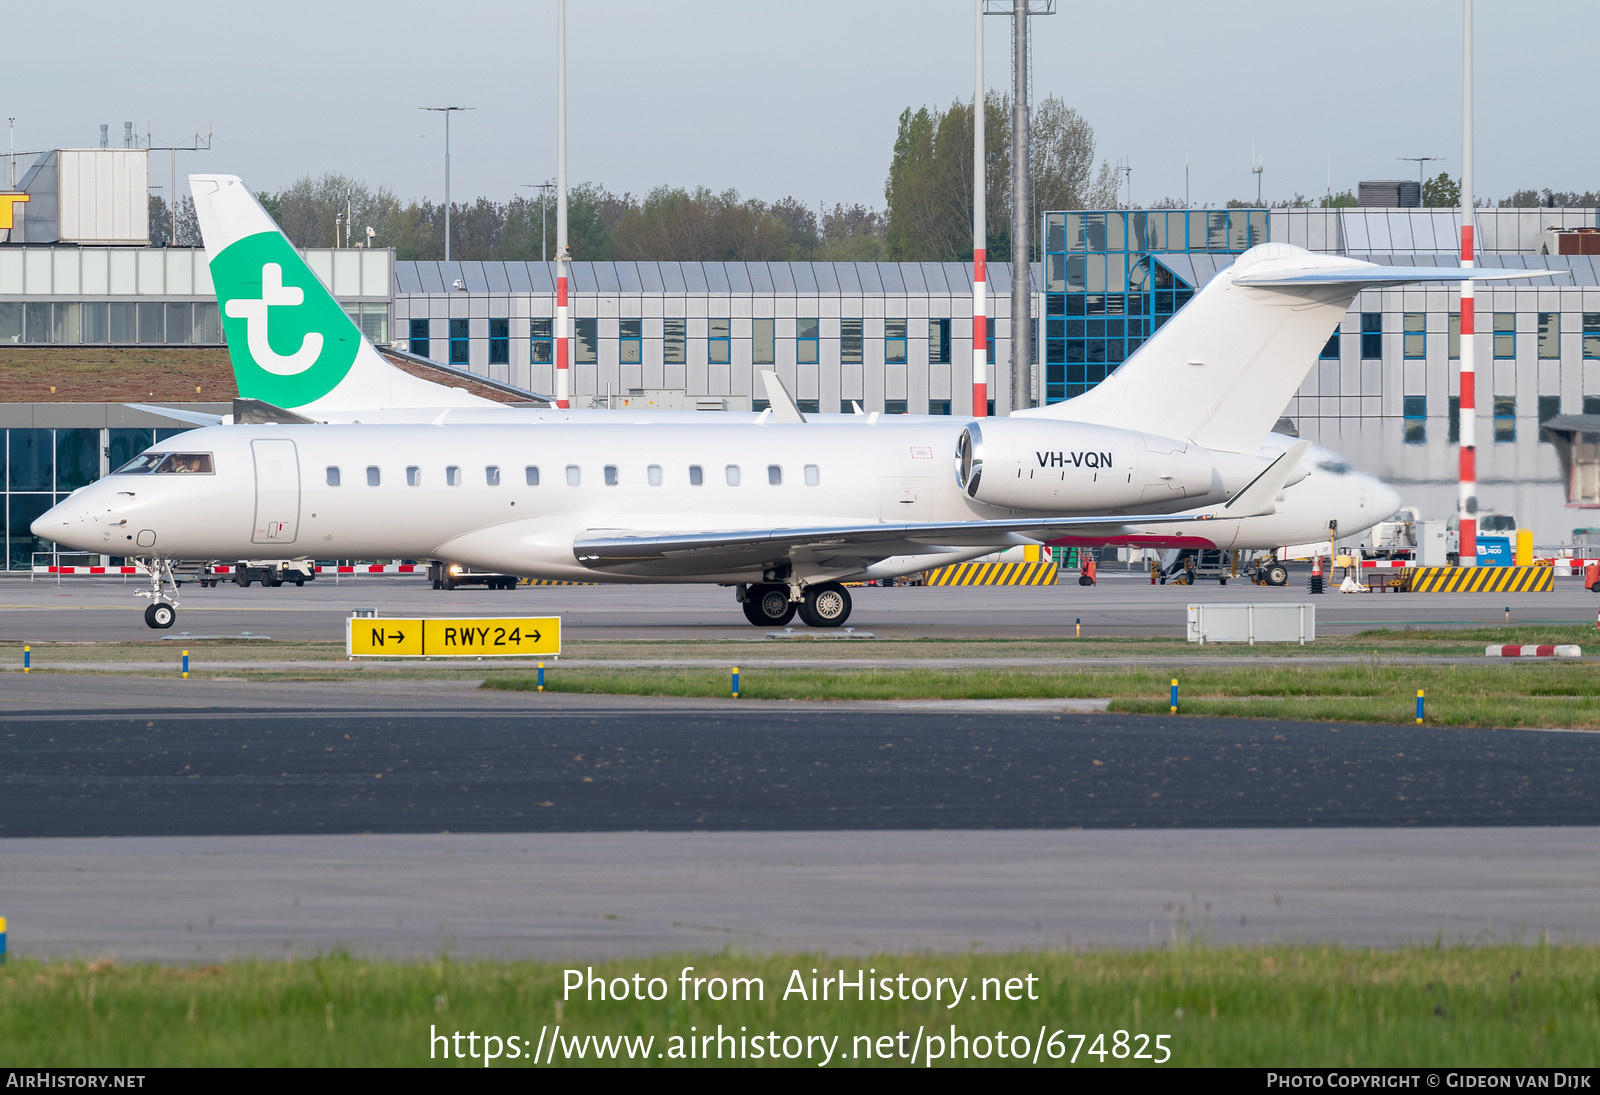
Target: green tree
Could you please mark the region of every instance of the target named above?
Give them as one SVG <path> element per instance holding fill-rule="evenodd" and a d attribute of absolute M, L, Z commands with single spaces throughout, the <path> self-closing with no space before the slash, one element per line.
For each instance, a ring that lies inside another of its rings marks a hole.
<path fill-rule="evenodd" d="M 1358 201 L 1354 194 L 1347 189 L 1321 199 L 1318 207 L 1327 208 L 1348 208 L 1358 206 Z"/>
<path fill-rule="evenodd" d="M 281 226 L 280 209 L 277 195 L 262 191 L 255 194 L 257 200 L 273 220 Z"/>
<path fill-rule="evenodd" d="M 925 107 L 901 113 L 885 189 L 887 207 L 884 240 L 885 257 L 892 260 L 962 261 L 971 255 L 972 183 L 972 106 L 958 101 L 945 110 Z M 1093 127 L 1057 97 L 1049 96 L 1037 104 L 1030 125 L 1030 178 L 1033 212 L 1066 208 L 1107 208 L 1116 206 L 1116 176 L 1105 162 L 1095 172 Z M 991 91 L 985 97 L 985 210 L 988 258 L 1001 261 L 1011 258 L 1010 97 Z"/>
<path fill-rule="evenodd" d="M 1461 201 L 1461 188 L 1459 180 L 1451 178 L 1447 172 L 1440 172 L 1437 176 L 1426 181 L 1422 188 L 1422 203 L 1424 207 L 1435 208 L 1457 208 Z"/>
<path fill-rule="evenodd" d="M 351 216 L 350 242 L 365 241 L 365 227 L 370 226 L 376 230 L 393 215 L 399 202 L 387 188 L 370 189 L 364 182 L 339 173 L 327 173 L 319 177 L 303 176 L 285 190 L 276 195 L 275 218 L 292 243 L 299 247 L 332 247 L 338 222 L 348 206 Z"/>

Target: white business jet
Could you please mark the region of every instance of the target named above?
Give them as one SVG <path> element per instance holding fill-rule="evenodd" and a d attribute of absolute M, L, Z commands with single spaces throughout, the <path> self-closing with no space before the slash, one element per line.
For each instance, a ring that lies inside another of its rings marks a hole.
<path fill-rule="evenodd" d="M 229 348 L 239 394 L 269 416 L 327 422 L 685 422 L 701 427 L 751 423 L 762 417 L 795 423 L 804 420 L 774 373 L 760 375 L 773 410 L 762 413 L 562 410 L 552 407 L 513 407 L 409 375 L 381 356 L 290 246 L 279 247 L 279 267 L 270 284 L 260 271 L 234 261 L 228 249 L 249 236 L 280 231 L 239 179 L 221 175 L 193 175 L 190 179 L 220 307 L 230 324 Z M 1284 489 L 1273 514 L 1247 518 L 1228 517 L 1202 522 L 1170 522 L 1128 530 L 1108 541 L 1091 531 L 1051 541 L 1072 546 L 1118 545 L 1160 548 L 1271 548 L 1320 540 L 1331 523 L 1352 535 L 1390 516 L 1400 505 L 1400 497 L 1380 480 L 1356 471 L 1333 451 L 1312 444 L 1300 461 L 1300 481 Z M 1167 355 L 1140 352 L 1118 369 L 1116 383 L 1138 392 L 1166 390 L 1168 375 L 1191 369 Z M 1153 397 L 1143 400 L 1132 427 L 1181 438 L 1195 419 L 1186 405 Z M 1104 418 L 1103 397 L 1090 393 L 1041 412 L 1066 420 L 1097 422 Z M 1269 460 L 1285 452 L 1296 439 L 1272 432 L 1256 452 Z M 279 331 L 288 307 L 304 310 L 300 342 Z M 870 416 L 809 416 L 815 421 L 850 421 L 865 426 Z M 267 308 L 274 310 L 273 340 L 282 340 L 282 353 L 265 337 Z M 176 411 L 198 425 L 221 423 L 219 417 Z"/>
<path fill-rule="evenodd" d="M 1091 407 L 1099 423 L 1073 421 L 1064 403 L 1004 419 L 865 417 L 868 421 L 780 422 L 770 415 L 709 430 L 695 423 L 599 421 L 329 424 L 239 424 L 202 428 L 156 444 L 119 472 L 77 491 L 34 522 L 33 533 L 79 550 L 141 558 L 152 576 L 146 620 L 153 627 L 171 627 L 177 602 L 169 564 L 176 559 L 316 556 L 449 558 L 479 569 L 551 579 L 732 584 L 750 622 L 769 627 L 799 615 L 811 626 L 838 626 L 850 616 L 849 580 L 897 576 L 1023 543 L 1077 533 L 1113 537 L 1156 524 L 1271 514 L 1281 491 L 1299 476 L 1305 441 L 1269 461 L 1258 454 L 1271 427 L 1354 296 L 1363 288 L 1407 282 L 1460 280 L 1464 271 L 1387 267 L 1265 243 L 1216 276 L 1136 354 L 1162 373 L 1163 385 L 1143 408 L 1131 397 L 1138 370 L 1120 369 Z M 361 369 L 366 344 L 352 324 L 341 338 L 325 335 L 344 315 L 257 205 L 216 200 L 233 214 L 236 238 L 210 256 L 230 344 L 245 344 L 278 385 L 282 403 L 312 408 L 340 383 L 317 375 L 322 361 L 338 361 L 341 376 Z M 1473 278 L 1545 276 L 1544 272 L 1481 270 Z M 218 187 L 249 193 L 225 176 Z"/>

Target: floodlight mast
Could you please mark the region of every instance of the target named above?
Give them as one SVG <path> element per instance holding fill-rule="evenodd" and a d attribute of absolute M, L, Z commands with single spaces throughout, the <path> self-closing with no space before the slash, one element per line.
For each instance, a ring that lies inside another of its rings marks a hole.
<path fill-rule="evenodd" d="M 445 232 L 444 261 L 450 261 L 450 228 L 451 214 L 450 191 L 450 116 L 452 112 L 477 109 L 473 107 L 455 106 L 429 107 L 418 108 L 426 111 L 439 112 L 445 114 Z"/>
<path fill-rule="evenodd" d="M 1027 0 L 1013 0 L 1013 73 L 1012 132 L 1012 219 L 1010 341 L 1011 349 L 1009 411 L 1032 406 L 1031 343 L 1031 225 L 1029 127 L 1029 27 L 1030 5 Z"/>
<path fill-rule="evenodd" d="M 1478 561 L 1476 518 L 1478 507 L 1476 474 L 1475 411 L 1475 293 L 1472 280 L 1463 280 L 1460 290 L 1459 402 L 1458 407 L 1459 433 L 1458 559 L 1460 565 L 1475 566 Z M 1460 235 L 1461 249 L 1460 262 L 1464 270 L 1474 267 L 1473 125 L 1473 0 L 1463 0 L 1463 142 Z"/>
<path fill-rule="evenodd" d="M 985 113 L 983 63 L 983 32 L 984 0 L 974 0 L 976 13 L 975 36 L 975 69 L 973 183 L 973 273 L 972 416 L 982 418 L 987 414 L 986 218 L 985 139 L 984 131 Z"/>
<path fill-rule="evenodd" d="M 556 260 L 557 278 L 556 329 L 557 356 L 555 386 L 556 406 L 564 410 L 570 406 L 570 366 L 568 275 L 570 256 L 568 249 L 568 211 L 566 165 L 566 77 L 565 54 L 565 0 L 557 0 L 557 236 Z"/>

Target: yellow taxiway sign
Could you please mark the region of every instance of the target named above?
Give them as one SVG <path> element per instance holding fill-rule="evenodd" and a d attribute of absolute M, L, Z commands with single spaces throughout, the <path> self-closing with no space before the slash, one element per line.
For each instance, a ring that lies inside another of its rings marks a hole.
<path fill-rule="evenodd" d="M 552 656 L 560 654 L 560 617 L 469 618 L 412 618 L 352 617 L 347 619 L 347 655 L 351 657 Z"/>

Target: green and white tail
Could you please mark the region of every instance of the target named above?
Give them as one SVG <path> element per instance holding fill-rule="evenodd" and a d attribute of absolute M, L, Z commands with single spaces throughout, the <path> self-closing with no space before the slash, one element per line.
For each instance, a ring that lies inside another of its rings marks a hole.
<path fill-rule="evenodd" d="M 189 180 L 240 397 L 266 402 L 311 417 L 333 413 L 401 408 L 442 408 L 492 405 L 489 400 L 411 376 L 381 357 L 238 177 L 225 175 L 190 175 Z"/>

